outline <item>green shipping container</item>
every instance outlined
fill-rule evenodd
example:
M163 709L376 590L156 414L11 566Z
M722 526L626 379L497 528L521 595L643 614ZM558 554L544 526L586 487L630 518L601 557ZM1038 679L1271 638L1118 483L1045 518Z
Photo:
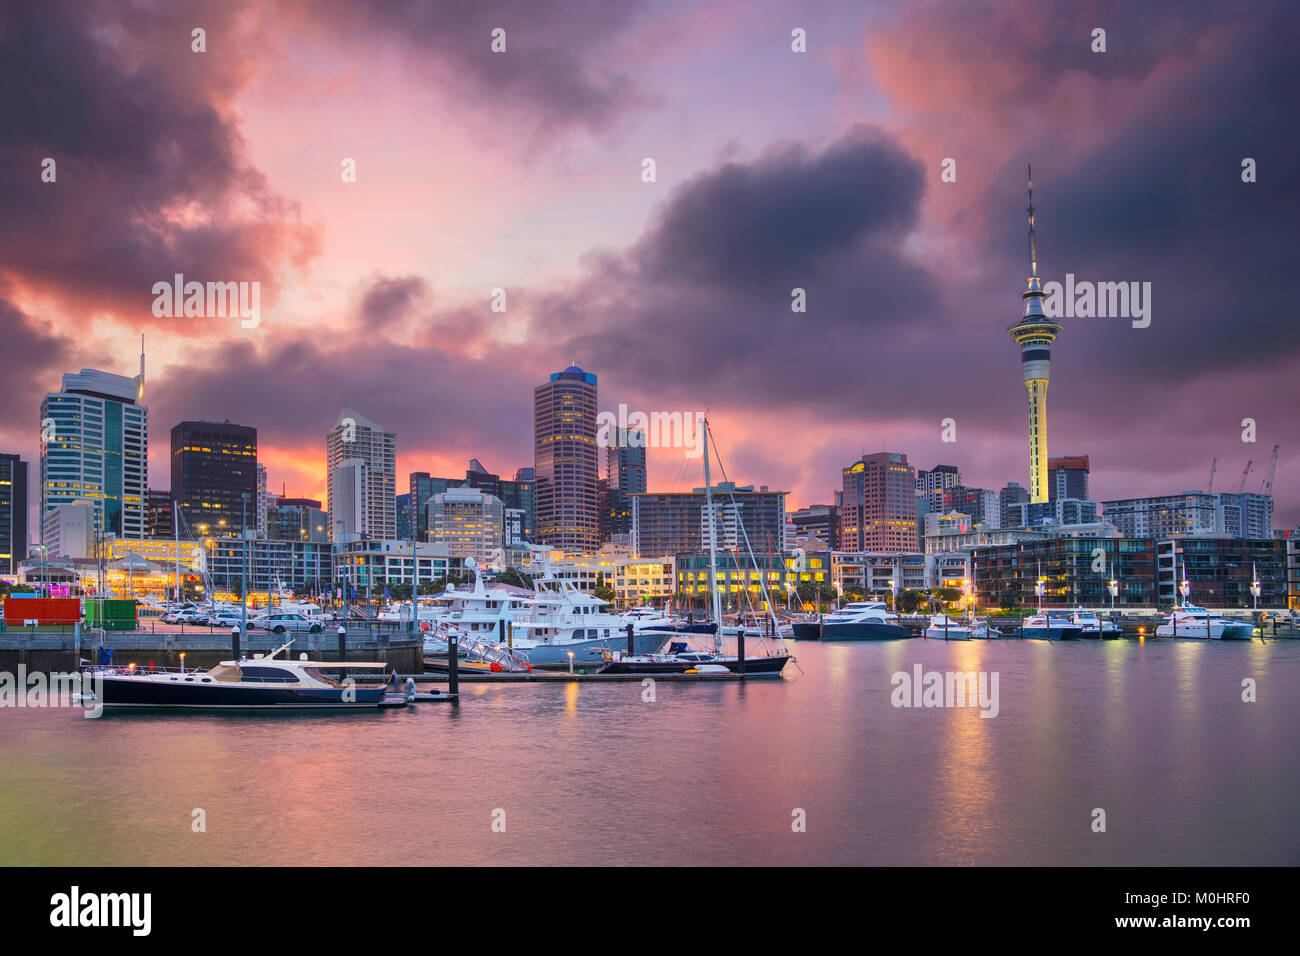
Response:
M136 601L128 599L99 599L87 598L85 602L86 621L89 626L101 627L107 630L135 630L137 626L136 617Z

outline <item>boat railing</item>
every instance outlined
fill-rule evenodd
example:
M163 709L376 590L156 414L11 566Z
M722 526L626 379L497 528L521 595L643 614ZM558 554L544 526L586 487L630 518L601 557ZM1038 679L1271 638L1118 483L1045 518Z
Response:
M468 657L477 659L485 663L498 665L502 671L518 672L532 670L526 653L509 648L492 641L484 640L468 631L443 621L438 624L435 632L445 641L454 633L459 649L463 650Z

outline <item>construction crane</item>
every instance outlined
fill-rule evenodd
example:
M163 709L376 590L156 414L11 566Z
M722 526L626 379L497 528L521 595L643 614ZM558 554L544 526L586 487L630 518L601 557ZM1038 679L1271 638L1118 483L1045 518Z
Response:
M1267 478L1264 483L1262 493L1266 495L1271 494L1273 485L1278 458L1279 450L1279 444L1273 446L1271 462Z
M1243 472L1239 483L1234 493L1239 494L1243 493L1246 481L1253 464L1253 460L1249 460Z
M1212 459L1212 463L1209 476L1208 493L1213 493L1213 488L1215 472L1217 467L1217 456Z

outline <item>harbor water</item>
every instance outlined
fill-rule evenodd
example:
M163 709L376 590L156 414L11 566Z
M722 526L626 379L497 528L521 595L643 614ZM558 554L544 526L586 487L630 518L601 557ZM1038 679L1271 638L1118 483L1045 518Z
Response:
M785 679L716 683L658 683L650 696L640 683L463 684L461 704L425 703L394 711L351 714L110 713L93 721L72 710L0 709L0 864L798 864L1171 865L1300 863L1299 641L900 642L791 645L803 669L788 667ZM983 718L979 707L896 707L894 674L915 672L996 673L997 716ZM1253 679L1255 702L1243 701L1245 679ZM1097 809L1104 811L1105 832L1096 832Z

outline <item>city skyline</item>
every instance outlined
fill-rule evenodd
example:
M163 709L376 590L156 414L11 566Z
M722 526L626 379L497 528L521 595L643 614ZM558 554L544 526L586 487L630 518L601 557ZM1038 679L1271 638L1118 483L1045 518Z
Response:
M28 107L12 113L0 234L0 310L11 338L0 449L38 461L35 397L57 390L60 374L88 367L129 374L143 328L150 350L151 486L165 487L165 430L183 419L228 419L257 427L271 487L324 500L327 486L320 441L340 405L359 408L399 436L396 473L456 474L471 456L505 474L531 462L530 389L571 362L601 375L602 407L709 408L733 479L790 489L791 508L827 500L841 470L864 452L901 451L918 469L955 461L971 487L1030 486L1024 451L1024 399L1004 330L1024 275L1024 163L1036 163L1042 280L1151 281L1155 300L1149 328L1118 318L1063 318L1069 346L1053 365L1052 448L1091 456L1096 500L1204 489L1215 457L1218 489L1233 488L1248 458L1256 463L1245 490L1258 491L1273 443L1279 444L1276 527L1296 525L1299 432L1288 414L1300 343L1276 285L1260 278L1284 274L1296 155L1288 111L1297 84L1284 59L1293 30L1278 7L1222 13L1182 5L1067 13L1013 5L991 17L832 5L815 13L778 5L736 25L723 4L583 14L568 4L517 14L504 74L486 52L489 24L464 16L446 37L432 37L388 12L323 10L313 28L319 51L287 39L305 26L295 5L232 11L202 4L144 21L119 10L80 20L58 4L15 14L23 29L0 37L12 71L44 56L61 72L54 96L64 127L132 132L75 141ZM152 317L153 283L174 276L264 283L261 323ZM701 484L697 473L672 486L683 456L650 449L650 490L673 492ZM741 59L758 111L717 82ZM329 55L343 49L375 67L340 74ZM208 25L207 52L188 48L194 14ZM1094 17L1110 31L1107 53L1088 50ZM136 77L162 77L143 104L130 97ZM807 29L809 54L790 52L791 28ZM1258 182L1242 182L1242 158L1259 162ZM794 287L807 290L807 313L790 312ZM41 159L57 159L57 180L41 182ZM1257 421L1257 443L1241 442L1243 418ZM643 158L656 158L657 181L641 182ZM355 159L356 183L339 180L340 162ZM724 108L734 121L721 131L705 120ZM414 129L400 117L417 109L430 120ZM946 418L956 421L956 443L940 439ZM506 291L506 312L491 311L496 288ZM955 159L955 182L941 179L945 159Z

